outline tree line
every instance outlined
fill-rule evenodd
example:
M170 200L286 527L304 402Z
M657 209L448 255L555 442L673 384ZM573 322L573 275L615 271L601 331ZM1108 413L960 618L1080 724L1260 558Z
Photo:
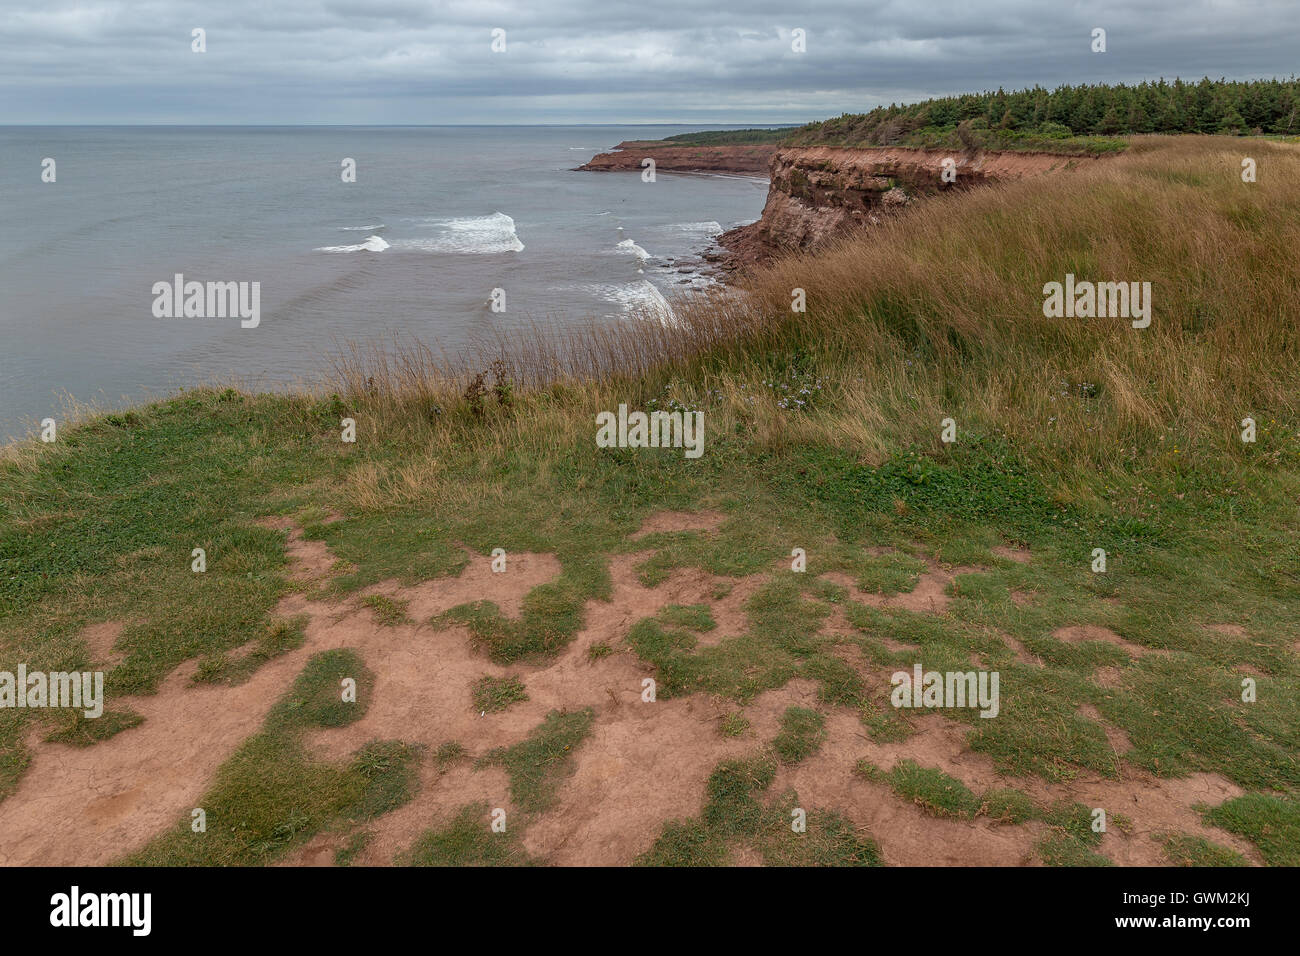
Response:
M1197 82L1157 80L1133 85L1086 84L1049 90L1039 87L1009 92L1002 90L933 99L910 105L893 104L862 114L850 114L802 127L790 136L791 143L835 142L886 145L905 142L919 130L965 128L1025 133L1048 137L1105 136L1146 133L1261 134L1300 135L1300 82L1296 78L1246 81L1212 80L1206 77Z

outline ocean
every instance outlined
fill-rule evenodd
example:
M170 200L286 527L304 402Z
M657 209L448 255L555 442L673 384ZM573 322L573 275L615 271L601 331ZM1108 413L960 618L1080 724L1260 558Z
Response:
M321 378L342 345L399 336L453 351L479 333L504 332L535 322L618 321L636 308L662 310L674 294L713 282L697 259L718 232L759 218L767 184L754 178L664 173L648 184L636 173L579 173L571 170L624 139L657 139L690 127L560 127L0 127L0 442L23 435L37 420L60 413L63 395L111 408L170 393L178 387L233 379L267 390ZM158 317L154 287L179 275L190 281L260 283L260 322L251 328L237 318ZM355 182L343 182L344 159L355 160ZM42 182L44 159L53 158L55 182ZM492 309L493 289L503 290L505 312Z

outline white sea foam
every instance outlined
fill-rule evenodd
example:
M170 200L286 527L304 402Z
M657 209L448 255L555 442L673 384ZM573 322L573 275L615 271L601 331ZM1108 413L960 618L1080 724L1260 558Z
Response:
M737 180L749 182L766 187L770 185L770 181L767 177L763 177L741 174L735 174L701 171L697 172L685 171L677 172L673 172L678 175L691 175L712 178L717 178Z
M384 223L364 226L348 226L338 227L340 231L361 231L373 233L386 228Z
M514 219L498 211L488 216L451 218L431 218L416 220L418 227L432 229L436 234L426 238L394 239L393 247L401 250L446 253L483 254L522 251L525 247L516 233Z
M657 287L647 280L641 280L624 284L600 284L585 286L589 291L620 307L620 311L657 319L667 326L675 325L678 321L670 305Z
M645 280L635 284L635 294L640 295L640 301L634 300L631 305L629 311L638 312L656 318L665 326L675 326L678 321L669 303L658 289L653 284Z
M365 242L359 244L319 247L315 251L336 253L341 252L357 252L362 251L381 252L389 248L390 244L382 238L376 235L370 235Z
M676 231L711 236L715 236L719 235L724 231L721 225L716 221L705 221L703 222L697 222L677 223L670 227Z
M622 251L635 254L642 262L653 257L643 248L630 239L624 239L618 243L616 248Z

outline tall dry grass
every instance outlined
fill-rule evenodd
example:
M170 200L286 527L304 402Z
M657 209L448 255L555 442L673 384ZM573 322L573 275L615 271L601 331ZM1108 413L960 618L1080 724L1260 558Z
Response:
M671 378L686 392L709 396L724 428L742 421L756 440L778 445L794 438L825 440L875 459L901 444L937 442L940 418L953 417L961 427L1002 432L1046 463L1104 467L1119 457L1168 442L1171 453L1240 454L1236 424L1247 415L1295 422L1300 371L1296 297L1300 287L1300 149L1286 144L1228 137L1137 137L1126 154L1077 169L923 201L878 227L816 255L787 258L752 276L739 291L678 300L672 325L649 316L613 326L583 323L563 328L536 326L507 340L486 338L450 355L416 344L374 344L342 352L336 371L337 387L396 427L422 408L456 408L468 378L498 359L506 361L531 410L586 429L588 411L644 399ZM1079 280L1152 283L1152 324L1141 331L1124 319L1045 318L1042 286L1071 272ZM817 409L792 417L758 387L785 355L808 354L828 396ZM494 423L492 441L535 441L536 429L517 415ZM1258 182L1243 183L1241 162L1248 155L1258 163ZM806 290L807 313L791 313L794 288Z

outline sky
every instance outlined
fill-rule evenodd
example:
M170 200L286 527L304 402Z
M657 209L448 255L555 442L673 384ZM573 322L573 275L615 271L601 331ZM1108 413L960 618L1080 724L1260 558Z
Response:
M801 3L766 0L567 0L220 0L0 0L0 124L610 124L643 123L756 124L800 123L897 102L988 89L1181 77L1242 79L1292 75L1300 48L1300 0L817 0ZM194 29L205 30L206 52L194 52ZM1096 28L1105 30L1106 52L1093 52ZM795 30L803 31L803 51L795 51Z

